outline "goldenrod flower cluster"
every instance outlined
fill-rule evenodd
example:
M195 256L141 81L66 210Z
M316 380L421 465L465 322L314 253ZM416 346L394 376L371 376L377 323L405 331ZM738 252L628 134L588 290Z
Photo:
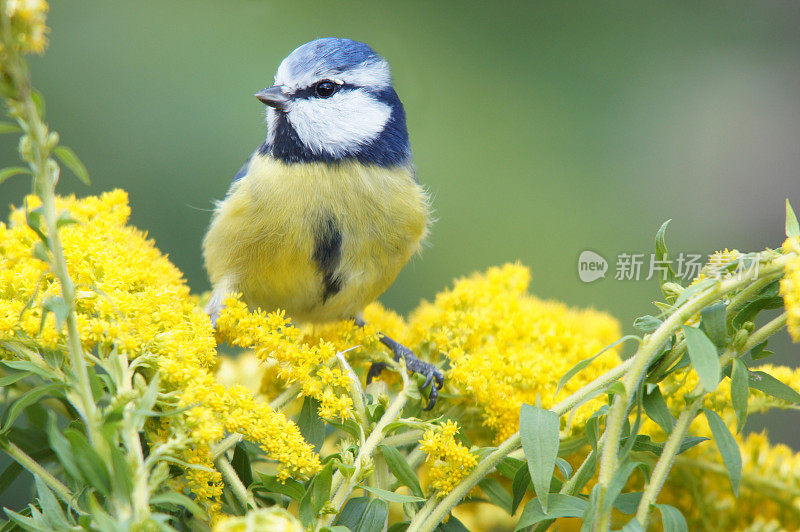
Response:
M467 476L477 464L477 460L464 445L456 441L454 436L459 430L459 426L451 419L425 432L420 442L422 450L428 455L426 461L431 463L430 476L430 486L439 496L443 496L450 492L463 478Z
M784 304L787 312L787 327L792 337L795 342L800 342L800 239L796 238L788 238L783 245L784 250L797 254L795 258L785 267L785 274L780 283L780 292L784 300Z
M319 469L320 464L310 445L305 442L295 424L254 397L251 391L242 386L224 387L215 381L212 373L217 361L214 336L209 319L192 298L180 271L139 230L126 225L130 212L125 191L116 190L97 197L57 199L57 208L76 222L63 225L59 231L69 272L77 288L76 308L83 349L105 353L114 349L131 359L140 358L142 368L158 369L162 394L176 398L177 406L192 406L190 410L150 431L166 440L172 430L188 432L191 446L181 458L188 463L210 466L210 447L227 432L239 432L257 444L282 465L280 476L308 477ZM10 226L0 223L0 338L46 349L62 349L65 342L63 332L57 327L54 314L45 312L60 296L60 288L46 263L31 256L38 237L26 222L26 212L38 207L39 199L30 195L25 201L26 207L12 210ZM199 497L213 498L221 493L218 474L191 468L187 473L188 483Z
M3 15L9 20L11 37L20 51L24 53L32 52L42 54L47 44L46 34L48 30L45 24L49 6L45 0L6 0ZM5 50L0 42L0 58L3 57Z
M315 398L320 402L319 413L321 418L344 420L353 415L353 400L349 395L351 384L349 374L339 367L334 367L336 353L364 344L375 343L375 331L367 332L361 331L351 322L339 322L325 328L326 337L311 335L292 325L282 312L267 313L260 309L250 311L238 297L228 297L217 322L217 329L219 336L235 346L255 349L256 355L274 369L266 374L270 378L277 378L284 384L299 383L301 395Z
M613 349L599 357L593 364L572 378L557 396L556 391L558 380L576 363L594 355L620 337L619 323L607 314L591 310L573 309L559 302L541 300L526 293L531 278L528 269L518 264L508 264L457 281L453 288L438 294L433 303L424 303L413 313L410 321L411 335L417 344L429 343L446 354L452 364L446 380L448 387L457 389L457 400L478 406L483 424L491 430L496 441L502 441L518 430L519 409L523 403L535 404L538 400L547 408L618 364L621 360ZM573 421L577 427L600 406L599 401L590 401L575 413Z
M213 532L303 532L304 529L299 521L290 513L284 509L275 507L268 509L259 509L248 512L245 516L239 517L228 517L223 519L214 526Z

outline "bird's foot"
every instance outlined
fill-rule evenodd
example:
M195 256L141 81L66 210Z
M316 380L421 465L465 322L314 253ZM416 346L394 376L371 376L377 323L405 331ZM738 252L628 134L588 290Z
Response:
M442 373L432 364L419 359L410 349L405 346L380 333L380 338L381 342L392 350L395 361L404 360L409 371L425 376L426 379L422 387L423 389L431 385L427 406L423 409L426 411L430 410L434 407L438 397L438 391L443 385L444 379ZM368 384L376 377L389 365L380 362L373 363L368 372L366 382Z

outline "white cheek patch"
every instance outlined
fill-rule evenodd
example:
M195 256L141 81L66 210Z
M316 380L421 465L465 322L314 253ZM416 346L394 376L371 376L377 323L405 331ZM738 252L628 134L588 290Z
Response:
M328 99L311 98L293 101L287 109L289 121L305 146L315 154L326 152L335 157L341 157L375 139L384 128L391 115L391 107L378 101L367 92L360 90L343 90Z

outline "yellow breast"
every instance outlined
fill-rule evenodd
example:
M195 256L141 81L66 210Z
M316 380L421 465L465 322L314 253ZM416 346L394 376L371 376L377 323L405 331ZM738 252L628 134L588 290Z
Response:
M429 219L429 197L415 180L412 167L385 168L352 162L287 164L273 158L255 154L246 175L233 184L227 198L218 206L204 242L204 258L215 292L219 289L242 292L248 304L270 310L282 308L296 321L320 322L353 317L388 288L426 235Z

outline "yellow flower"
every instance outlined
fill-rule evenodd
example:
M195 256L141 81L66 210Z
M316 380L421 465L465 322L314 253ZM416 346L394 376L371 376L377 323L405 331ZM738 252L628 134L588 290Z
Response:
M430 487L437 492L437 496L443 496L450 492L462 479L468 475L477 464L477 459L466 447L456 441L454 437L460 427L453 421L449 420L435 428L426 431L420 441L421 448L428 456L426 461L432 463L430 471Z
M787 312L787 326L792 338L796 342L800 342L800 239L796 238L790 238L785 241L783 247L786 251L796 253L795 258L785 267L785 274L780 283L780 292L784 300L785 307Z
M575 364L597 353L620 337L618 322L607 314L591 310L576 310L558 302L540 300L526 293L531 275L524 266L509 264L457 281L453 288L437 295L434 303L423 303L412 315L410 322L411 345L431 344L449 358L451 367L446 376L446 385L466 407L477 405L483 425L491 430L495 441L503 440L518 430L519 409L523 403L535 404L538 398L546 408L620 363L616 350L609 350L571 380L557 396L556 389L559 379ZM578 427L600 404L599 399L588 403L576 412L572 422ZM562 420L565 431L567 420Z
M149 427L149 434L163 441L174 431L187 434L189 443L181 460L210 467L209 449L228 432L238 432L262 447L269 457L280 463L278 476L307 478L320 469L319 458L303 438L295 424L253 396L253 392L241 386L225 387L214 380L213 371L217 364L215 339L209 319L191 295L181 273L141 231L126 225L130 212L125 191L116 190L97 197L56 199L59 211L66 210L77 223L65 225L59 231L69 272L77 288L76 309L82 346L88 351L106 354L114 350L132 359L142 358L139 364L147 377L157 368L160 376L160 392L174 399L174 404L166 403L166 407L191 407L165 426ZM0 223L0 340L32 347L65 351L65 336L48 309L61 295L60 287L46 263L31 256L38 237L26 222L25 209L12 209L9 226ZM215 504L211 500L220 494L217 474L186 468L187 486L210 508ZM26 209L30 211L39 205L38 197L26 197ZM0 359L15 355L0 349Z
M43 53L47 43L46 34L48 30L45 24L47 11L49 7L45 0L6 0L3 16L9 19L12 34L21 50L25 52Z
M282 508L269 508L269 509L250 510L245 516L239 517L228 517L223 519L214 526L213 532L303 532L303 528L300 522L290 513Z

